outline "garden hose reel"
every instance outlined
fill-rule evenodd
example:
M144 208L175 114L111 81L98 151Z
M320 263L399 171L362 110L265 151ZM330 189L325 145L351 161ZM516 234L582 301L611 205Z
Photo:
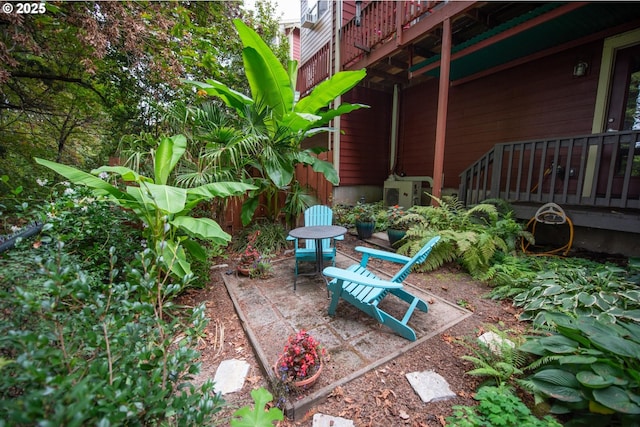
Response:
M554 255L561 252L564 257L569 253L573 242L574 232L573 223L560 206L554 203L547 203L539 208L527 224L526 229L527 231L531 225L531 233L535 239L536 224L540 223L548 225L560 226L566 224L569 228L569 238L566 244L558 248L541 253L535 253L528 251L529 243L523 236L521 243L523 252L526 253L538 255Z

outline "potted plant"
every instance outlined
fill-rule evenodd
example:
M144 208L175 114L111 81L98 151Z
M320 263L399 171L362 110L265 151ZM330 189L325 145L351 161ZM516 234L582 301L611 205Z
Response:
M261 255L259 251L249 243L241 255L237 268L238 273L244 276L251 276L253 272L257 266L261 261Z
M253 265L248 275L252 278L257 278L264 279L268 278L272 275L273 269L273 265L268 257L260 257Z
M387 233L390 244L392 247L405 236L407 231L413 226L422 222L422 217L420 215L406 210L402 207L398 205L395 205L388 208L387 213Z
M358 238L362 239L366 239L371 237L375 228L375 218L374 211L372 206L362 202L358 202L353 209L354 213L355 224L358 236Z
M293 384L294 387L301 388L312 385L319 377L323 367L323 361L326 356L326 351L315 338L312 337L307 331L303 329L296 334L289 337L283 351L279 356L274 369L277 379L287 384Z

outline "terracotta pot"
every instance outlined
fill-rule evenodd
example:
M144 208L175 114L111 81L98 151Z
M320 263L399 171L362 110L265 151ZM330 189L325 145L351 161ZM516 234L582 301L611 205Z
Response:
M238 265L237 268L238 273L243 276L250 276L251 271L251 267L244 265Z
M293 384L296 388L303 388L308 387L315 383L320 376L323 368L323 363L320 359L320 364L314 374L308 377L298 381L294 381ZM277 378L280 378L280 372L278 368L280 365L282 358L281 356L273 367L273 369Z

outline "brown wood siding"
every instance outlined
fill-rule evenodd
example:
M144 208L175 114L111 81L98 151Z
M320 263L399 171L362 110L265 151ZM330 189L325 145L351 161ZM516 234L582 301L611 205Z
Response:
M361 87L357 87L343 96L343 101L350 103L363 103L371 107L354 111L341 117L341 129L343 133L340 138L340 185L381 185L388 175L389 171L389 148L391 121L391 112L392 98L390 94Z
M434 79L414 88L403 91L400 98L400 125L395 173L401 175L415 176L424 175L431 176L433 171L434 151L438 89L438 81Z
M590 133L592 124L602 43L596 42L528 63L474 81L450 87L444 167L445 187L458 187L460 173L497 143ZM402 98L401 131L398 167L395 171L413 175L430 175L433 170L433 158L437 101L437 81L433 79L425 83L405 90ZM587 76L575 79L572 74L575 63L581 58L588 58L590 70Z

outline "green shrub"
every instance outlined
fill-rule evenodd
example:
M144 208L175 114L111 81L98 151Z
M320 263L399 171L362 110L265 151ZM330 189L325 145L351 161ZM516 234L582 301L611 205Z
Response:
M0 353L10 362L4 366L0 378L0 425L172 425L181 426L206 425L221 407L222 402L210 381L198 388L190 384L191 377L198 372L196 341L206 326L205 306L199 306L186 318L163 316L164 301L171 290L180 286L168 283L163 286L158 285L153 260L148 251L138 256L138 268L123 266L128 280L118 281L117 258L113 249L109 251L111 258L110 270L106 277L96 277L85 272L76 257L65 254L63 244L59 244L53 257L41 258L38 287L31 286L29 278L12 275L12 281L3 280L0 289ZM155 299L148 299L149 290L162 293ZM182 340L175 340L176 330L184 333Z
M479 403L477 407L459 406L453 406L453 415L446 419L447 423L456 427L476 427L480 426L495 427L511 427L516 426L539 427L558 427L562 425L549 416L539 419L533 415L527 406L507 387L494 387L486 386L479 389L475 396Z
M117 253L124 257L123 261L132 261L135 253L141 250L144 242L142 235L142 225L131 211L127 211L111 203L104 197L96 196L89 188L82 186L74 186L67 182L53 185L49 199L37 208L40 213L41 221L45 223L44 232L41 238L45 243L57 241L65 242L65 252L80 254L88 267L109 270L109 247L115 247Z

